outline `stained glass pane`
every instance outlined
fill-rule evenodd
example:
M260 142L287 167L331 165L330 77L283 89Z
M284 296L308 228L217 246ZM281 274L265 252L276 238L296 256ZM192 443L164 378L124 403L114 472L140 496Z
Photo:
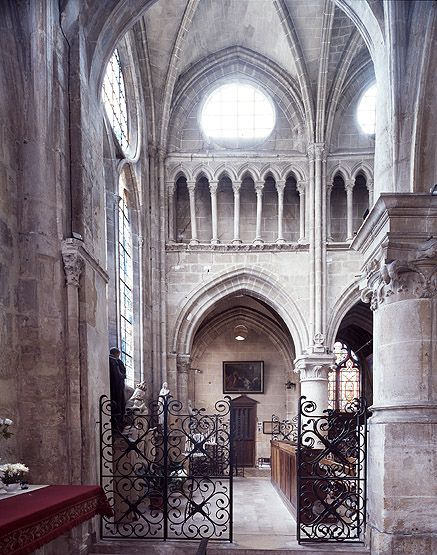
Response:
M128 115L125 84L120 61L118 50L115 50L109 61L107 66L103 84L103 100L106 112L115 135L123 151L129 146L128 125Z
M347 405L355 399L360 397L360 370L358 358L354 352L345 344L340 342L335 342L333 351L335 356L335 370L329 374L328 383L328 393L329 407L337 410L344 411Z
M132 252L132 238L126 194L123 194L119 207L119 293L120 315L121 356L126 368L126 380L129 385L134 386L134 360L133 356L134 352L133 327L133 275Z

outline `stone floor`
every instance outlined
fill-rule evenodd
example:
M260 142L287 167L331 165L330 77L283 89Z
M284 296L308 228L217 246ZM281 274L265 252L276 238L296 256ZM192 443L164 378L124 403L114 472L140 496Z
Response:
M244 477L234 478L234 540L233 544L214 542L209 542L207 551L207 555L221 555L225 553L241 555L272 555L276 553L283 555L289 555L297 553L304 553L308 555L339 553L344 555L369 553L363 547L327 546L308 547L298 546L296 539L296 523L271 483L269 469L247 470ZM132 555L195 555L198 542L186 542L172 541L162 542L104 541L95 546L91 554Z

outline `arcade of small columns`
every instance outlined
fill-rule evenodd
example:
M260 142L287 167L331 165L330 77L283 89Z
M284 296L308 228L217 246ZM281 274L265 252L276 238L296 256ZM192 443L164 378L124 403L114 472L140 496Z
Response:
M179 173L175 179L167 182L168 214L169 227L168 229L170 242L176 242L176 191L180 177L186 178L183 173ZM284 214L284 192L288 179L295 175L289 175L284 179L274 179L277 196L277 245L286 243L283 232ZM194 245L199 243L196 218L196 188L200 178L205 177L204 173L200 171L197 179L186 181L189 197L191 236L189 244ZM298 243L307 243L306 233L307 229L305 214L308 209L306 198L307 182L303 180L296 180L296 189L299 194L299 236ZM220 243L218 236L218 224L217 191L221 176L217 179L208 179L211 207L211 216L212 230L211 245ZM243 179L231 180L234 200L233 229L233 237L232 244L241 244L240 231L240 192L242 183L245 176L243 174ZM346 207L347 232L346 241L350 242L354 237L353 220L353 193L356 181L356 177L344 180L344 187L346 194ZM261 223L263 207L263 193L266 179L253 181L256 195L256 231L253 244L260 244L264 242L261 235ZM331 195L334 184L333 180L326 188L327 240L332 242L331 231ZM368 209L373 205L373 179L365 175L365 183L369 194ZM273 176L268 172L265 178Z

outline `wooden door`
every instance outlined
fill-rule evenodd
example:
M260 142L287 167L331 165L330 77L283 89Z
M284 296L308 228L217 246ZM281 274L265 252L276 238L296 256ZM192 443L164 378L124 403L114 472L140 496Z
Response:
M237 465L251 467L255 466L255 450L256 428L256 407L258 402L244 395L237 398L232 401L232 408L234 427L233 443L235 460Z

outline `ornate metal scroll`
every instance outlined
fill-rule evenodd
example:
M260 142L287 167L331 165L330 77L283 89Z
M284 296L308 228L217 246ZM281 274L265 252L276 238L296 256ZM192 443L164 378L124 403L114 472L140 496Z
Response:
M316 404L301 397L298 418L297 486L298 510L297 535L298 543L323 542L363 543L364 539L366 504L366 451L367 415L365 399L356 399L346 407L344 412L330 410L318 411Z
M131 411L125 416L122 426L111 414L111 403L105 396L100 399L101 483L114 511L114 517L102 518L102 538L153 539L208 539L232 541L232 456L230 399L225 399L217 402L211 414L204 409L185 409L179 401L167 396L150 404L146 410Z
M295 444L297 443L298 429L298 417L296 416L291 419L292 420L286 419L280 420L278 416L272 415L272 439L275 440L288 441Z

